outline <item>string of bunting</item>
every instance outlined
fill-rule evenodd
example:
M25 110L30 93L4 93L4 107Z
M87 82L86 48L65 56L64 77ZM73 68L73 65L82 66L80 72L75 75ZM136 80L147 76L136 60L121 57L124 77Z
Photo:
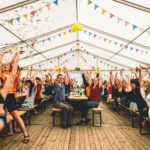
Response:
M60 33L54 35L43 39L41 40L39 40L35 39L37 40L32 40L30 43L30 44L33 48L37 45L35 44L41 44L42 43L43 44L47 42L49 42L49 43L53 41L54 39L59 38L63 36L67 36L67 35L72 33L71 30L71 29L64 31ZM7 53L14 53L12 52L16 49L21 49L22 51L27 50L28 50L29 46L25 44L26 45L20 45L22 46L15 47L11 49L5 49L4 51ZM30 53L30 55L35 51L32 50L28 52Z
M48 42L52 42L53 39L59 38L63 36L63 35L66 36L67 36L67 35L72 33L71 30L71 29L64 31L58 34L54 35L50 37L44 38L46 39L39 40L35 40L30 43L33 48L35 47L35 44L43 43L43 44L48 41Z
M111 45L113 44L115 46L119 46L120 48L124 47L126 49L130 50L132 52L140 53L143 54L147 54L145 55L149 54L149 52L144 50L138 49L140 48L135 48L131 46L128 46L119 42L116 41L105 37L103 37L91 32L92 31L87 31L86 29L82 30L85 32L82 32L90 37L96 38L100 40L102 39L102 41Z
M133 31L137 29L139 29L139 30L141 33L145 30L143 28L139 27L139 26L132 23L122 18L121 18L114 14L110 12L104 8L103 8L97 4L92 1L94 0L86 0L88 1L87 4L87 5L91 5L95 6L93 7L95 11L100 9L99 13L100 11L102 16L103 15L108 14L110 20L112 20L114 18L118 19L117 20L118 25L119 23L123 22L125 28L126 27L130 25L131 26ZM150 31L147 31L148 36L150 36Z
M100 62L100 64L104 66L104 65L110 68L111 69L117 69L119 68L115 65L113 65L102 60L98 61ZM89 54L93 56L93 59L96 59L96 56L90 53L82 46L81 45L81 49L83 49L86 53L88 56ZM84 57L83 59L86 63L87 59L86 61Z
M55 4L57 7L59 3L58 4L59 0L55 0L52 2L50 2L45 5L42 7L38 9L34 10L30 11L32 12L27 12L20 15L18 15L18 17L7 20L4 20L4 22L6 22L11 25L13 26L15 22L16 23L21 23L21 20L25 21L29 21L30 19L34 19L33 18L38 16L38 13L43 13L41 12L45 9L47 9L47 11L50 11L51 9L51 4Z
M52 64L51 65L57 61L59 60L57 59L62 59L64 57L68 56L68 54L71 54L69 53L75 49L71 48L70 48L68 52L63 53L61 56L54 58L53 58L50 60L40 64L41 67L47 66L48 64ZM63 62L64 63L59 65L63 65L65 62L69 62L67 60L69 59L67 59ZM37 67L35 68L39 67L39 65L35 65L31 67ZM72 56L74 55L73 53Z

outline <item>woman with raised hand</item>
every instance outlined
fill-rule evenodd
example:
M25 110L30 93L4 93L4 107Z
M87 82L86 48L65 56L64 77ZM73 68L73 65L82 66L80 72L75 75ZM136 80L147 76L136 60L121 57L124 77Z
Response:
M15 96L14 92L15 92L14 82L15 82L16 75L18 68L18 64L20 51L19 51L15 53L12 59L11 63L7 62L2 65L3 72L2 73L2 77L7 79L6 80L5 82L10 82L9 86L8 93L4 102L4 105L13 117L18 123L20 126L23 133L24 137L23 143L28 143L29 141L29 135L26 130L25 125L22 119L19 115L17 109L16 99ZM5 53L3 53L0 58L0 62L1 61L4 54Z
M143 82L141 89L141 94L143 98L146 102L147 103L149 111L148 109L148 116L150 119L150 81L146 80L144 81Z
M78 123L79 125L86 124L90 122L90 119L88 119L87 114L89 109L98 107L99 106L100 98L100 94L102 90L102 78L100 72L98 76L96 76L92 81L92 78L89 78L89 80L90 92L89 98L87 102L82 104L82 106L81 106L79 111L80 111L82 116L82 120Z
M6 125L7 124L6 115L4 109L4 104L6 97L8 93L9 81L7 81L5 82L2 78L1 76L0 79L0 133Z
M32 107L34 104L34 102L36 91L34 84L31 80L27 80L25 81L26 89L26 96L25 103L29 103Z

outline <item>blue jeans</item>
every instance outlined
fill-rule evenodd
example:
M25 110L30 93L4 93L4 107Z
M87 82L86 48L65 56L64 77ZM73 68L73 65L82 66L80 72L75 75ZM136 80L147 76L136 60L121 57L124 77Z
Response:
M99 103L100 102L89 101L85 104L87 105L87 109L95 108L98 107Z
M100 102L89 101L87 102L82 104L82 106L79 110L82 116L82 117L87 118L87 114L89 109L98 107L99 103Z

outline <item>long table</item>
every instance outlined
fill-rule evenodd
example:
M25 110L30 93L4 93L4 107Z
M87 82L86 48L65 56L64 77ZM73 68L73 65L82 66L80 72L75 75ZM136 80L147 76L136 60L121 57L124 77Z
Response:
M71 95L67 98L71 101L87 101L88 99L88 97L84 95L80 96L77 96Z
M16 95L16 99L17 98L25 97L26 95L26 93L17 93Z

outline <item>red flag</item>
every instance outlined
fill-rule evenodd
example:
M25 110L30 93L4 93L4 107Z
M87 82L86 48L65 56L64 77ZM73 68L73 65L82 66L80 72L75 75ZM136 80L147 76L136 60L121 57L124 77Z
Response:
M45 6L47 6L48 10L50 10L50 3L49 3Z
M35 11L33 11L30 13L32 17L35 16Z
M34 41L31 45L34 49Z
M113 17L115 16L111 13L110 14L110 19Z

